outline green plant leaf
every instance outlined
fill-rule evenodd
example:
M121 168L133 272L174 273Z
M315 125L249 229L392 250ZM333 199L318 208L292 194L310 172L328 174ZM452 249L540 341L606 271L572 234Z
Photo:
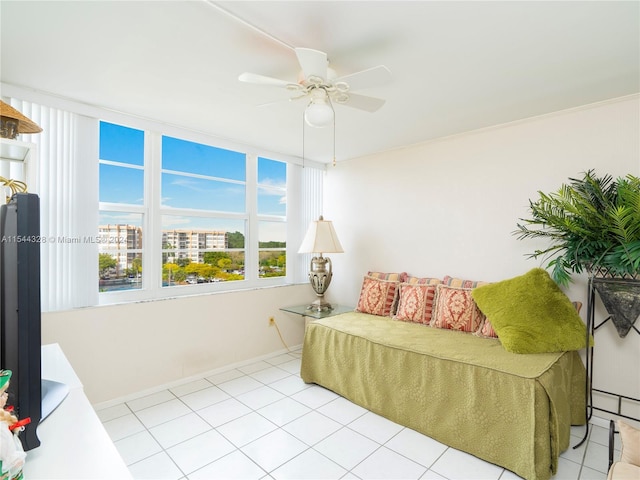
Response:
M549 247L534 251L529 257L548 260L547 268L551 269L553 278L558 284L566 285L570 282L572 273L580 273L586 269L606 268L613 273L640 274L640 178L630 174L615 180L611 175L597 176L594 170L585 171L582 178L571 178L556 191L550 193L538 192L539 199L529 202L530 218L520 220L513 234L520 240L531 238L541 238L549 241Z

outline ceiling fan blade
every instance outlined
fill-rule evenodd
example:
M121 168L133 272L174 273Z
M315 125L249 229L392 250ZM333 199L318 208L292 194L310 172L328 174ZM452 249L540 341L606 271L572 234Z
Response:
M297 101L301 99L307 98L307 97L306 93L305 95L301 95L294 97L288 98L286 99L273 101L256 105L256 107L269 107L275 105L293 102Z
M246 72L240 75L238 79L243 82L257 84L262 85L275 86L279 86L286 87L290 85L296 85L295 83L275 78L252 73Z
M392 80L392 75L390 70L384 65L380 65L365 70L341 77L335 80L334 83L343 82L349 85L349 90L356 90L368 88L386 84Z
M294 48L300 65L306 79L308 79L312 76L320 77L325 80L327 79L327 71L328 65L327 54L317 50L306 48Z
M384 99L368 96L350 93L348 95L349 97L347 101L343 103L337 103L339 104L362 110L370 112L374 112L381 108L386 102Z

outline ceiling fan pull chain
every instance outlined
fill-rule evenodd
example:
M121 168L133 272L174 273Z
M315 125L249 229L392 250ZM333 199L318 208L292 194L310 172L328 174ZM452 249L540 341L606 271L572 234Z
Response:
M329 104L331 108L334 112L333 119L333 167L337 166L336 165L336 124L335 111L331 100L329 97Z

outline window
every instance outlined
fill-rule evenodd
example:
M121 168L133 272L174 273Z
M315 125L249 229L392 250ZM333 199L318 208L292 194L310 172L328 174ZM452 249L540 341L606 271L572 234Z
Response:
M95 240L98 244L98 288L100 292L136 289L142 288L143 225L144 215L144 131L104 122L100 122L99 191L100 211L98 230Z
M171 137L162 136L161 204L162 210L161 234L162 254L162 287L236 281L245 280L245 248L246 226L248 218L246 210L246 154Z
M66 101L67 110L13 98L10 103L43 127L44 131L31 139L47 162L31 170L41 196L41 232L51 238L68 238L70 242L48 242L41 247L43 311L57 311L87 306L170 297L194 293L232 290L306 282L308 262L295 248L302 239L309 222L321 213L323 165L307 161L304 169L299 158L259 154L243 145L164 125Z
M286 215L286 163L259 157L258 162L258 214L263 215L280 216L283 220Z
M259 256L259 274L260 278L286 276L286 164L282 162L259 157L257 172L258 191L257 198L257 210L259 219L258 228Z
M173 291L177 288L196 291L224 289L233 284L259 285L285 281L287 271L287 166L284 162L180 138L103 122L100 126L100 160L99 291L109 295L135 290L157 291Z

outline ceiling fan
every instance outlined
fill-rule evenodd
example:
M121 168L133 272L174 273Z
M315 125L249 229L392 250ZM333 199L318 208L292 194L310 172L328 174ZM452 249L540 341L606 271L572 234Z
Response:
M317 50L306 48L294 48L301 70L297 83L257 74L245 72L238 77L240 81L254 84L279 87L300 94L288 100L309 99L309 103L305 111L305 120L310 126L321 127L331 124L334 118L333 104L339 104L374 113L386 103L384 99L353 93L354 90L382 85L391 81L392 76L390 71L384 64L338 78L335 72L329 65L326 53Z

